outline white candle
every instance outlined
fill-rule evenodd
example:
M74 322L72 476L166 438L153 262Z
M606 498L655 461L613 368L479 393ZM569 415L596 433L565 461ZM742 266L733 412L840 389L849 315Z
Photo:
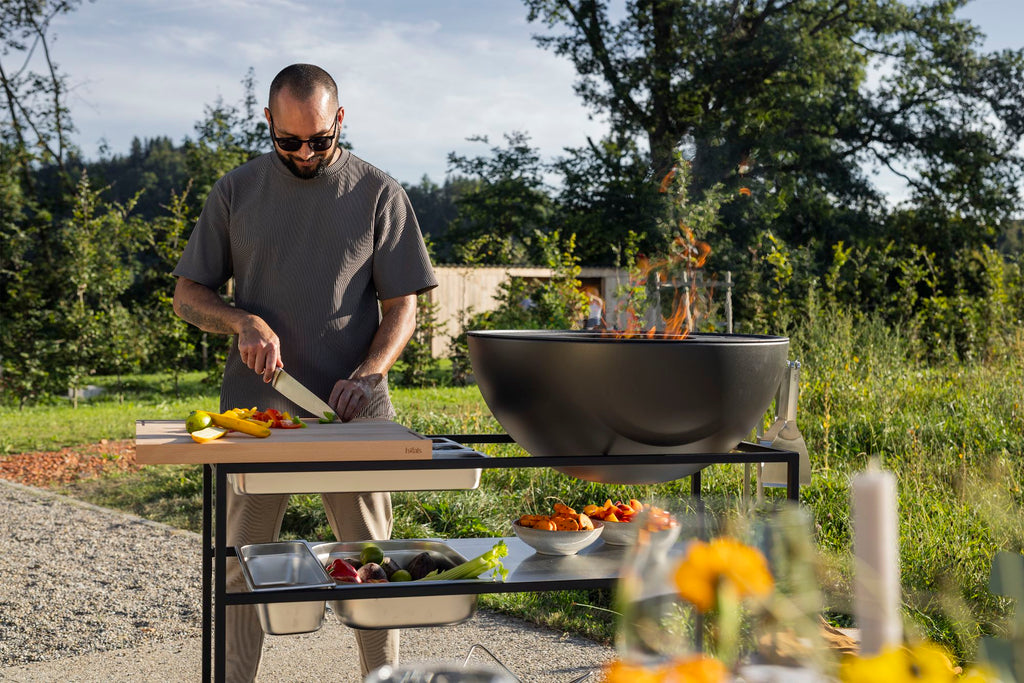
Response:
M875 655L887 646L899 646L902 642L901 598L896 481L892 473L871 469L854 477L852 488L855 569L854 608L856 623L860 630L862 655Z

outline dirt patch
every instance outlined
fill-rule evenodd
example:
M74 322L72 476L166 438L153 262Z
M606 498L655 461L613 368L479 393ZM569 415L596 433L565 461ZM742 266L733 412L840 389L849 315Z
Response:
M112 470L133 471L140 468L135 459L135 443L133 439L111 441L103 439L99 443L65 448L55 451L41 451L11 455L0 459L0 478L31 486L44 487L64 485L83 479L95 477Z

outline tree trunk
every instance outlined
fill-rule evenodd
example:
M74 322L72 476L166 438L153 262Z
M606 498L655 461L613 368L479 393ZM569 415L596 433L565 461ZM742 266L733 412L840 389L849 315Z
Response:
M672 121L673 114L671 76L673 70L672 29L674 21L674 9L676 4L675 0L652 0L650 7L653 35L653 52L651 62L653 71L651 75L648 138L651 152L652 166L655 181L660 181L672 168L675 162L675 153L679 140L673 128Z

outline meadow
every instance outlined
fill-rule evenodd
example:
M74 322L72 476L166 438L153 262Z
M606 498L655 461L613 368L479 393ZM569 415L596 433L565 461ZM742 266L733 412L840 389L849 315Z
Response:
M818 573L825 615L832 623L849 626L852 566L849 479L873 458L898 476L902 567L906 624L920 635L947 645L962 661L971 661L980 635L1002 632L1013 607L986 590L993 555L999 550L1022 551L1024 544L1024 333L1020 328L1006 333L985 358L969 363L928 364L914 359L904 339L880 323L834 311L802 326L791 338L790 358L802 362L798 422L811 454L814 481L801 489L801 505L808 511L819 556ZM509 519L526 512L547 512L555 500L578 506L611 498L655 501L684 517L692 513L688 479L654 486L609 486L584 482L544 469L485 470L478 491L395 493L395 537L511 536ZM135 418L183 419L191 409L217 407L216 389L195 372L175 383L163 375L92 379L107 391L73 408L67 400L21 409L1 407L0 456L133 437ZM200 529L201 470L197 467L151 466L132 472L118 472L57 487L70 496L188 529ZM422 433L488 433L501 431L474 386L392 390L399 421ZM615 617L607 590L560 593L486 596L483 605L607 642L614 637ZM750 484L741 465L717 465L704 470L702 496L711 515L723 519L749 514L741 492ZM332 538L316 496L294 496L285 518L283 536L313 540ZM494 456L508 457L524 455L516 445L480 447ZM767 488L762 510L783 499L783 490Z

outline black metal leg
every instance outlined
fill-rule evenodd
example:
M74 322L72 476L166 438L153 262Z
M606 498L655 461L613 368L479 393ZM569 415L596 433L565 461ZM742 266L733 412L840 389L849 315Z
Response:
M212 587L211 574L212 570L211 543L212 539L211 508L211 467L208 463L203 468L203 502L202 525L202 648L203 655L202 668L202 681L209 681L211 677L212 613L211 607Z
M799 486L800 488L799 469L800 463L798 454L794 452L790 456L787 462L787 497L789 501L799 502Z
M226 680L226 634L225 627L226 605L226 481L225 467L217 467L215 493L216 500L215 535L216 539L214 556L215 564L214 617L214 677L218 683Z

